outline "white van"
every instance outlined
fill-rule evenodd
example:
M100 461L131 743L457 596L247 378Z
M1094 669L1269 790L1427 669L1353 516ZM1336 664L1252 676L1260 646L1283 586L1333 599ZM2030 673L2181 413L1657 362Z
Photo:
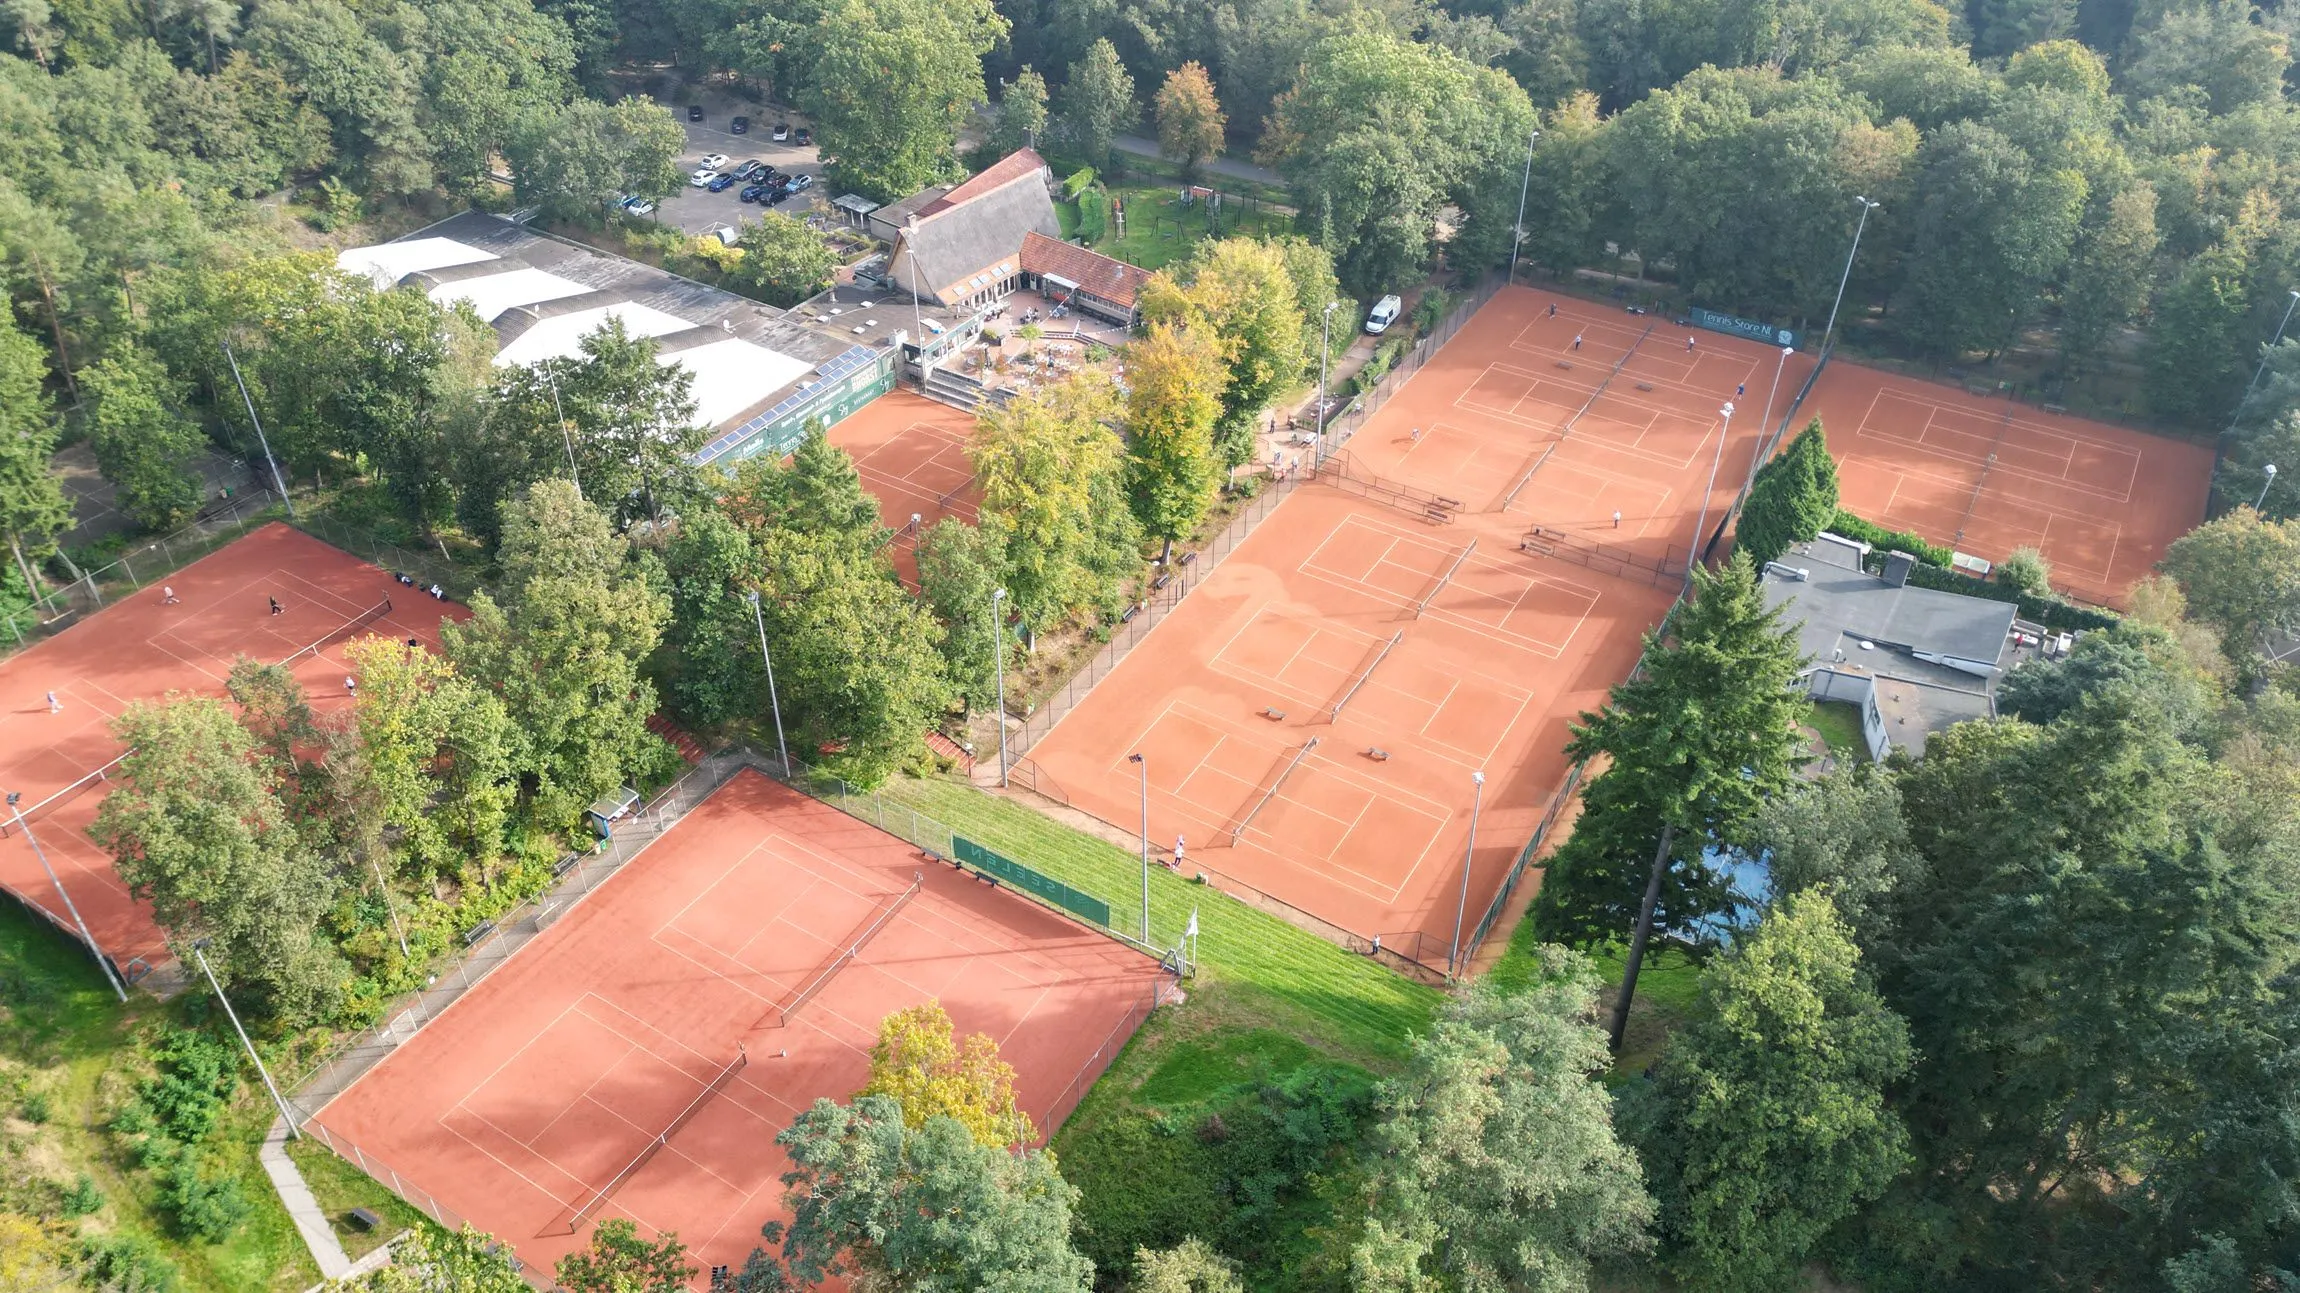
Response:
M1370 335L1378 335L1384 332L1398 317L1402 310L1402 299L1393 294L1384 296L1376 303L1366 319L1363 330Z

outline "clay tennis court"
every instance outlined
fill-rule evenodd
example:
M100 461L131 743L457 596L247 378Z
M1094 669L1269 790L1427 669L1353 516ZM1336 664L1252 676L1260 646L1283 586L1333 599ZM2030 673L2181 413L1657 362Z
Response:
M219 696L234 661L243 654L271 664L288 660L322 713L346 705L344 645L372 633L436 648L442 618L464 618L465 610L398 583L389 574L284 524L269 524L0 663L0 790L19 792L34 833L105 953L124 968L172 960L147 908L130 897L107 855L86 835L109 784L99 773L123 754L108 724L133 701L159 699L171 692ZM0 841L0 885L71 924L22 834L8 824ZM178 602L163 605L162 585L174 587ZM350 633L345 626L371 613L377 617ZM52 690L62 708L51 714L46 697ZM271 616L266 599L275 597L282 613Z
M886 1013L939 999L961 1033L987 1032L1016 1069L1019 1103L1045 1131L1058 1100L1085 1088L1117 1049L1102 1044L1145 1003L1159 972L1156 962L1017 896L925 859L911 845L746 769L316 1116L329 1141L387 1183L396 1175L510 1244L530 1267L547 1269L565 1252L586 1245L597 1219L627 1216L648 1232L675 1231L705 1266L741 1264L768 1219L785 1219L779 1177L789 1164L772 1139L817 1098L848 1099L868 1078L868 1050ZM603 1199L598 1194L684 1111L692 1117ZM790 1010L843 947L862 948Z
M2179 442L1833 360L1798 413L1800 422L1818 415L1839 466L1842 505L1859 516L1995 562L2024 545L2039 548L2051 564L2054 587L2083 600L2118 606L2133 584L2149 573L2171 542L2203 520L2212 459L2210 446Z
M865 488L878 500L881 524L895 530L892 555L902 579L914 588L917 583L915 548L918 537L945 516L975 521L979 496L965 448L974 428L973 415L906 390L895 390L870 403L829 429L828 439L853 457Z
M1151 840L1164 852L1182 835L1186 869L1251 886L1350 932L1433 966L1446 960L1461 899L1476 770L1488 776L1468 881L1466 926L1475 924L1565 777L1567 724L1631 670L1641 637L1670 604L1713 466L1720 465L1710 523L1739 486L1759 437L1755 415L1724 441L1716 407L1760 368L1770 381L1775 350L1703 332L1689 353L1683 328L1586 304L1508 288L1482 309L1341 450L1351 473L1458 503L1440 520L1323 482L1303 483L1029 753L1031 784L1129 832L1137 829L1140 771L1127 756L1146 756ZM1644 564L1649 577L1629 579L1518 546L1538 523ZM1803 376L1792 361L1781 400Z

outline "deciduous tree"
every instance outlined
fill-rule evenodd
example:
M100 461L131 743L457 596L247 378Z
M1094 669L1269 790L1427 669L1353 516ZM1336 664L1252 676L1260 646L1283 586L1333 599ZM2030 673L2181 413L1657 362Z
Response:
M807 38L815 58L798 97L811 116L821 149L841 187L890 202L957 173L956 132L986 95L980 59L1005 40L1010 25L987 0L842 0L825 6Z
M571 1293L687 1293L699 1271L675 1233L664 1233L651 1241L641 1236L631 1219L610 1216L596 1224L588 1247L562 1256L554 1272L559 1283Z
M1059 122L1072 148L1091 164L1108 166L1115 137L1135 125L1140 115L1132 79L1113 45L1105 38L1094 42L1081 60L1071 66L1058 101Z
M1689 1288L1757 1293L1789 1286L1829 1229L1879 1194L1909 1163L1906 1131L1886 1103L1885 1088L1906 1074L1913 1061L1905 1023L1882 1003L1860 965L1860 954L1825 891L1808 891L1779 901L1703 975L1694 1019L1674 1033L1648 1084L1632 1090L1622 1115L1628 1135L1637 1145L1658 1204L1665 1265Z
M1153 100L1161 155L1180 163L1184 177L1194 177L1207 160L1221 153L1227 121L1216 98L1211 78L1203 65L1191 60L1169 73Z
M268 778L254 737L222 702L204 696L132 704L111 724L113 735L127 750L90 831L138 897L149 904L172 945L188 962L194 943L206 942L208 962L221 982L266 1012L292 1024L307 1023L325 1014L342 989L348 970L319 929L338 886L323 863L309 853Z
M2179 585L2189 616L2218 630L2230 659L2241 664L2256 658L2267 634L2300 628L2300 525L2266 520L2242 506L2175 541L2168 549L2161 568Z
M745 226L737 245L743 254L732 277L758 291L769 303L788 308L828 287L841 261L820 236L798 219L770 209Z
M561 108L532 115L507 141L506 150L520 200L537 203L561 218L593 219L624 194L660 197L678 190L683 181L676 164L685 146L685 132L665 107L641 95L610 103L579 97Z
M531 1288L521 1276L507 1246L467 1226L455 1234L426 1227L413 1229L394 1246L392 1261L369 1276L328 1286L346 1293L524 1293Z
M791 1224L770 1223L762 1233L779 1255L756 1249L744 1277L760 1289L779 1287L789 1279L809 1286L842 1275L872 1287L911 1288L930 1286L953 1293L1086 1293L1093 1267L1072 1248L1069 1233L1077 1191L1062 1180L1049 1154L981 1146L957 1120L935 1116L914 1132L894 1099L865 1095L848 1108L820 1099L777 1138L794 1165L783 1177Z
M989 137L990 150L999 157L1035 144L1047 126L1049 91L1045 77L1030 67L1025 65L1005 87L1000 100L994 126Z
M993 592L1004 583L1005 555L990 531L947 516L926 532L916 548L922 596L943 626L941 649L949 682L973 709L995 704L995 643L1002 628L994 611Z
M1118 420L1120 404L1109 379L1090 370L1049 389L1026 392L1003 407L983 409L968 450L982 491L981 524L1007 558L1007 585L1014 614L1033 629L1051 627L1080 611L1115 608L1124 581L1138 572L1140 531L1125 500L1123 447L1108 425Z
M1213 441L1227 374L1220 350L1207 329L1188 321L1178 324L1156 321L1127 350L1127 481L1134 512L1148 535L1164 540L1168 554L1174 540L1192 532L1210 508L1219 479Z
M931 1001L891 1013L880 1022L878 1039L872 1048L869 1080L856 1097L885 1096L900 1102L905 1125L917 1132L930 1118L945 1117L959 1122L983 1146L1005 1148L1028 1144L1037 1137L1030 1120L1016 1105L1013 1068L1002 1059L995 1039L979 1032L957 1040L951 1020L938 1002Z
M1615 1139L1611 1101L1596 1078L1607 1066L1604 1035L1592 1022L1599 982L1583 957L1548 947L1536 983L1515 995L1482 989L1448 1003L1427 1037L1416 1038L1406 1071L1385 1086L1381 1122L1373 1134L1373 1199L1363 1234L1350 1257L1351 1286L1360 1293L1408 1293L1440 1281L1480 1293L1526 1288L1586 1289L1591 1264L1644 1251L1653 1210L1635 1156Z
M464 677L447 658L380 636L360 639L346 646L346 656L360 685L355 704L355 719L365 760L385 820L402 828L405 847L420 864L448 870L464 858L490 865L501 848L517 788L512 775L523 745L501 700Z
M80 374L86 399L89 442L103 477L114 485L119 509L142 527L154 530L170 528L190 515L202 501L204 482L194 465L208 444L198 425L183 414L183 393L162 364L143 347L129 344Z

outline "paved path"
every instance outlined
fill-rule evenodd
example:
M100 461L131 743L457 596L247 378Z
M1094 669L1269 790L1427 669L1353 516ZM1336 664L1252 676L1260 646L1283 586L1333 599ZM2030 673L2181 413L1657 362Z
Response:
M1263 183L1283 189L1288 187L1283 177L1273 170L1245 160L1224 156L1212 159L1204 164L1204 169L1211 173L1232 178ZM1128 153L1152 157L1161 156L1155 140L1133 135L1120 135L1113 140L1115 148Z
M341 1246L321 1208L283 1147L288 1133L285 1120L276 1118L259 1151L260 1161L326 1281L344 1279L353 1273L353 1265Z

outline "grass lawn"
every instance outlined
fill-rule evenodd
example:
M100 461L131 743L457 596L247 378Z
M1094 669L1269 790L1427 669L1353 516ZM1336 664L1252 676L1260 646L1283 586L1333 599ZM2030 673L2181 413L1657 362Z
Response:
M1831 753L1847 763L1865 763L1869 761L1868 748L1863 733L1860 711L1855 705L1845 702L1822 702L1811 705L1807 721L1821 736Z
M315 1140L306 1138L289 1142L287 1149L348 1256L356 1260L404 1231L433 1224L425 1215ZM362 1233L349 1220L350 1211L364 1206L383 1218L383 1224L372 1231Z
M1179 198L1179 183L1147 185L1130 183L1107 185L1114 199L1123 203L1126 216L1123 237L1118 234L1119 221L1113 213L1110 231L1096 246L1100 252L1152 271L1187 256L1199 240L1214 236L1279 236L1293 231L1293 217L1228 196L1217 221L1219 233L1210 227L1207 207L1203 202L1184 207Z
M235 1179L250 1208L247 1218L222 1245L180 1239L157 1207L157 1188L105 1128L143 1064L133 1040L138 1026L186 1008L136 993L125 1008L116 1002L96 966L77 945L9 899L0 898L0 1070L48 1099L51 1115L42 1124L10 1123L0 1139L0 1206L40 1208L85 1173L103 1194L103 1205L92 1215L70 1223L83 1236L117 1235L142 1240L174 1264L184 1290L303 1290L318 1280L318 1273L256 1159L258 1146L274 1114L250 1073L202 1150L211 1172Z
M1331 1051L1369 1061L1403 1057L1409 1032L1424 1031L1442 995L1276 918L1154 865L1151 876L1152 941L1169 946L1179 937L1194 907L1200 915L1200 990L1209 983L1236 988L1252 1001L1256 1017L1270 1019L1290 1033ZM896 778L881 793L965 836L1109 902L1116 925L1134 931L1140 919L1141 862L1136 854L1059 823L1017 802L943 780Z

